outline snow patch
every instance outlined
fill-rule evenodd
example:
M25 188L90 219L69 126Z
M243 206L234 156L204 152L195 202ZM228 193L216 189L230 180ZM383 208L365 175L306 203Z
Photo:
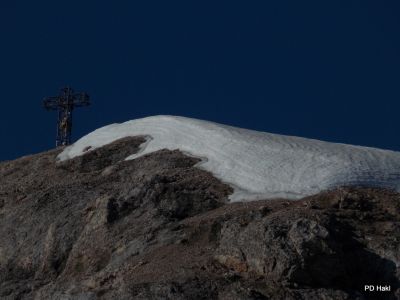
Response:
M303 138L279 135L243 129L195 119L171 116L155 116L131 121L120 124L113 124L96 130L82 138L59 154L58 159L64 161L83 154L85 149L91 146L90 151L122 138L130 136L147 136L146 142L142 146L140 152L126 158L133 159L161 149L178 150L203 159L197 166L212 173L221 180L234 188L234 193L230 197L230 201L254 200L280 197L295 199L314 194L324 190L343 185L354 185L382 187L394 189L400 192L400 152L326 142Z

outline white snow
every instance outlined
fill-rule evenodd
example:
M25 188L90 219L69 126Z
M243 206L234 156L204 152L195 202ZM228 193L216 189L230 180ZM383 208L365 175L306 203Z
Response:
M343 185L362 185L391 188L400 191L400 152L326 142L303 138L279 135L242 129L201 120L172 116L154 116L106 126L86 135L74 144L66 148L57 158L62 161L84 154L84 149L91 145L90 151L124 137L143 135L149 138L142 146L142 151L126 159L133 159L161 149L178 150L203 159L198 167L208 171L221 180L234 188L234 193L230 197L230 201L254 200L281 197L295 199L314 194L324 190Z

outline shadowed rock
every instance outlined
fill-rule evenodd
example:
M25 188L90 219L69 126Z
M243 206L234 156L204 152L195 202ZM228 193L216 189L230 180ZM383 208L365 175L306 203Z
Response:
M242 203L227 203L232 189L207 172L195 167L199 160L176 151L161 150L130 161L123 160L138 151L145 138L133 137L121 140L66 162L56 163L57 150L0 163L0 299L377 299L399 299L400 257L400 195L390 191L366 188L343 188L323 193L297 201L288 201L281 199ZM391 291L386 293L364 293L364 284L391 285Z

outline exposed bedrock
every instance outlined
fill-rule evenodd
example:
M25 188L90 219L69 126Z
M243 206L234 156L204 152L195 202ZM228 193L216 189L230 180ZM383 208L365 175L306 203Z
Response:
M161 150L130 161L123 159L139 150L144 137L123 139L66 162L56 164L57 150L0 163L0 299L378 299L400 299L400 195L391 191L369 188L340 188L296 201L282 199L266 200L244 203L227 203L232 189L205 171L195 167L199 160L176 151ZM389 292L366 292L363 287L367 285L391 286Z

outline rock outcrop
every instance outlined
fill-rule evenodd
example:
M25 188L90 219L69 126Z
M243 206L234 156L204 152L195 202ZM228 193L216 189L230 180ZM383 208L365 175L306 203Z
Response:
M145 138L136 137L121 140L66 162L56 163L57 150L0 163L0 299L377 299L400 299L400 194L391 191L369 188L345 187L295 201L280 199L240 203L228 203L228 196L233 190L207 172L195 167L199 160L177 151L161 150L130 161L124 161L125 157L138 151ZM392 287L388 292L364 292L364 285L379 285Z

